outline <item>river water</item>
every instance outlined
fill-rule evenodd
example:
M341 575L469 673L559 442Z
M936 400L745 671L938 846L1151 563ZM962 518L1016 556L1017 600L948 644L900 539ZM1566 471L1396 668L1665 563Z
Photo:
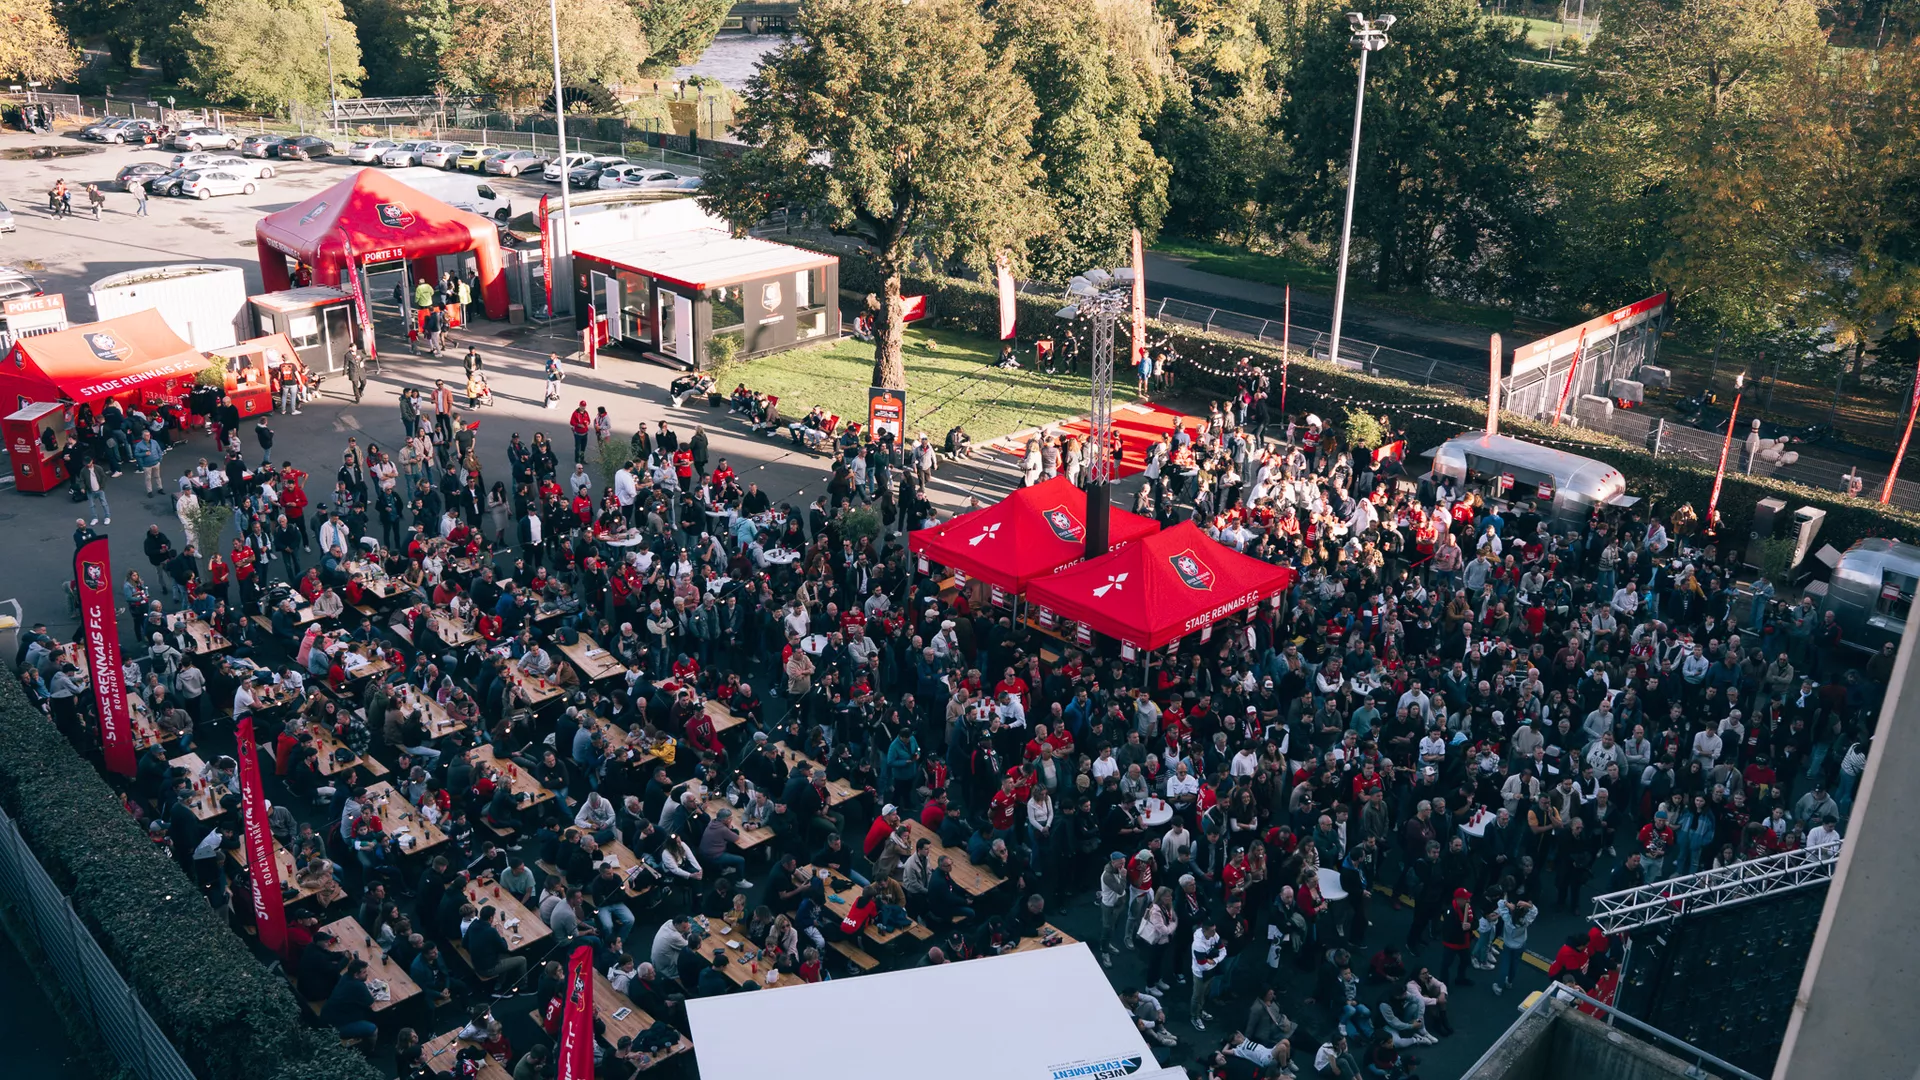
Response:
M750 34L731 32L717 36L706 52L694 64L676 69L674 78L681 79L696 75L714 78L729 88L737 91L743 89L763 56L789 39L779 34Z

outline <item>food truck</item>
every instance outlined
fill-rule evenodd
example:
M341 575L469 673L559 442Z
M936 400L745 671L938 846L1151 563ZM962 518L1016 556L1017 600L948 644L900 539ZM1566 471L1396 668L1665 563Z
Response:
M1585 522L1595 506L1628 507L1640 501L1626 493L1625 477L1615 468L1597 460L1502 435L1471 433L1454 437L1428 453L1432 461L1431 479L1452 478L1466 490L1479 490L1485 499L1498 500L1537 499L1540 511L1556 531L1574 528Z
M1920 583L1920 547L1884 538L1869 538L1859 541L1841 555L1832 572L1820 602L1821 611L1832 611L1842 629L1842 641L1876 652L1886 641L1898 642L1905 630L1917 587Z

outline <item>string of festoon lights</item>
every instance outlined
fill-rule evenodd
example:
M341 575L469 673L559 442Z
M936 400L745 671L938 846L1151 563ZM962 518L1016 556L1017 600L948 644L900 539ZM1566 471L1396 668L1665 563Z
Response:
M1319 380L1313 368L1305 367L1304 361L1289 366L1289 387L1320 400L1369 411L1384 411L1403 418L1423 420L1464 431L1478 430L1482 425L1463 423L1458 417L1440 416L1424 410L1434 407L1434 403L1414 404L1363 398ZM1205 358L1174 349L1172 335L1162 333L1149 336L1149 345L1166 345L1174 360L1201 373L1218 378L1233 379L1241 375L1241 363L1276 374L1281 364L1271 357L1234 352L1225 346L1210 342L1197 343L1203 354L1216 354ZM1528 432L1525 441L1588 452L1605 448L1606 443L1596 440L1575 440ZM1226 360L1231 367L1213 367L1205 359Z

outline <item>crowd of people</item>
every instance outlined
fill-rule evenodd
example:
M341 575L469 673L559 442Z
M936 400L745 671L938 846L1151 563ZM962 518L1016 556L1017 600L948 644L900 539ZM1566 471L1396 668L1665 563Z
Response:
M1349 447L1315 417L1266 433L1265 374L1243 370L1232 395L1150 452L1138 506L1165 521L1194 517L1224 544L1301 572L1283 601L1169 655L1150 672L1060 641L911 567L888 530L928 524L932 449L844 431L829 441L828 492L806 507L782 505L662 418L621 436L610 411L581 404L570 420L572 464L541 430L486 454L443 383L401 401L406 438L396 452L349 437L330 489L309 507L302 469L197 466L178 479L177 496L236 510L226 558L152 525L145 550L155 581L128 574L130 683L177 749L230 737L232 720L251 715L273 757L275 830L316 892L304 928L348 909L439 1001L472 1004L466 1034L525 1078L552 1074L546 1047L514 1045L482 985L551 1001L562 977L554 961L512 955L458 886L482 874L529 903L561 941L593 946L597 968L651 1015L684 1028L684 998L746 989L697 951L701 916L731 919L772 967L808 981L847 975L827 946L875 920L923 919L935 938L904 961L943 964L1001 951L1049 920L1079 920L1145 1038L1210 1076L1402 1079L1418 1068L1409 1051L1443 1038L1480 971L1495 995L1514 985L1534 921L1592 896L1775 851L1840 842L1892 657L1857 655L1810 605L1752 605L1733 586L1737 555L1688 522L1627 511L1559 522L1536 500L1411 480L1395 456ZM194 786L152 749L126 803L238 924L250 920L231 813L208 824L182 809ZM397 847L365 800L365 766L321 769L322 752L384 763L395 787L450 837L430 859ZM317 937L287 962L343 1035L374 1035L357 972ZM43 633L24 635L22 682L84 747L86 705ZM1553 953L1552 977L1604 995L1620 945L1582 928ZM915 818L1006 884L972 897L905 830ZM619 660L620 675L595 681L558 652L585 634ZM857 918L831 915L809 863L858 883ZM1076 467L1072 444L1030 447L1028 480ZM181 629L188 613L226 635L229 653L197 656ZM1380 904L1413 908L1403 941L1373 941ZM525 770L556 797L529 807L512 796L504 770ZM630 1076L644 1051L603 1044L604 1073ZM722 739L702 704L710 698L743 722ZM421 1065L412 1028L394 1044L403 1075ZM600 848L618 839L646 864L613 868ZM420 695L461 725L436 735ZM1148 798L1171 805L1170 821L1148 825ZM857 794L835 806L823 795L829 778ZM756 827L773 837L745 853L737 838ZM714 814L686 784L729 798ZM789 767L782 745L821 765Z

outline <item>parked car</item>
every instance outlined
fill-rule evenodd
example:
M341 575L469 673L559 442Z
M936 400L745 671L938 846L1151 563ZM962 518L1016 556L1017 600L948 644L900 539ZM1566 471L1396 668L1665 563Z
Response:
M186 178L199 170L192 168L170 170L166 173L148 178L146 184L148 194L156 196L173 196L181 193L181 186Z
M345 155L351 162L364 165L374 165L379 163L381 156L398 145L393 139L361 139L353 141Z
M209 127L201 126L184 128L175 132L169 137L168 146L173 149L187 151L200 151L214 149L236 150L240 143L240 137L236 134Z
M333 153L333 147L330 141L319 136L306 135L282 140L271 148L272 156L284 160L312 160L329 156Z
M230 156L211 152L192 152L172 155L166 165L170 170L191 169L207 166L218 159Z
M427 145L419 154L419 165L445 170L452 170L461 154L465 151L464 145L456 142L436 142Z
M530 150L516 150L488 159L485 164L486 172L490 174L517 177L530 170L544 166L548 160L546 156L538 152Z
M129 118L120 118L83 129L82 136L98 141L118 144L123 143L142 144L155 130L155 124L148 120Z
M0 232L13 232L16 228L14 216L4 202L0 202Z
M248 178L235 173L216 170L198 170L183 175L178 191L179 195L204 200L217 195L243 194L250 195L255 193L256 185Z
M627 165L608 170L599 177L597 186L601 188L630 188L646 190L676 190L687 186L690 180L697 186L698 178L681 176L675 173L653 167Z
M425 141L408 141L397 144L383 153L378 164L387 167L406 167L420 165L420 156L432 143Z
M591 188L596 186L599 177L606 169L625 164L626 158L613 155L598 155L588 161L575 166L569 173L569 181L572 186L579 188Z
M277 171L273 165L265 161L247 159L236 155L222 154L208 162L202 163L199 167L234 173L253 179L272 178Z
M263 158L271 156L273 147L284 141L284 137L268 134L255 134L242 139L239 149L242 156Z
M27 296L43 295L43 289L38 279L25 270L9 266L0 265L0 300L9 300Z
M169 165L151 161L132 164L125 166L116 174L114 182L122 191L126 190L130 181L137 179L147 183L174 170Z
M480 172L486 159L496 153L500 152L500 148L486 145L466 145L455 161L455 167L463 171Z
M593 159L593 155L580 152L568 152L557 158L549 159L542 170L542 178L549 182L558 183L562 174L562 169L571 170L585 164Z

